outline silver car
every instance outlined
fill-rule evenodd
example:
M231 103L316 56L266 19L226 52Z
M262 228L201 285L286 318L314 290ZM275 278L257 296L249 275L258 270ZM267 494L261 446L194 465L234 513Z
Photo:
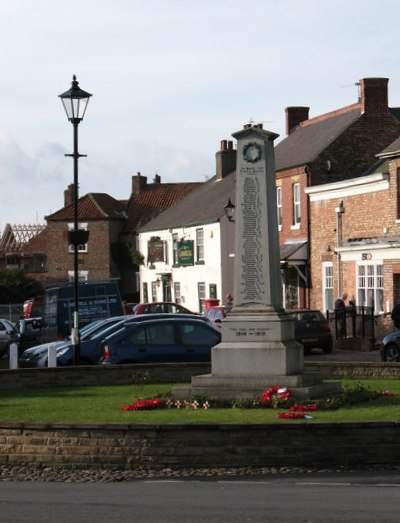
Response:
M6 319L0 319L0 357L1 357L8 352L10 344L15 341L18 342L18 336L16 328L14 324L10 321Z

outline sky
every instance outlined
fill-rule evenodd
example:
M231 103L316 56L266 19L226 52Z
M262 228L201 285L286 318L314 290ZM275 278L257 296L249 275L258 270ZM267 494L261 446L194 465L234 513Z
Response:
M45 224L45 217L63 207L64 191L73 180L73 160L65 155L73 151L73 129L66 116L58 95L69 89L75 73L82 89L92 94L85 117L79 126L79 152L88 156L79 160L79 194L105 192L117 199L129 199L132 175L139 172L151 182L157 173L163 182L205 181L215 174L215 155L222 142L249 122L263 123L264 129L280 134L275 143L285 137L285 107L298 105L310 107L311 117L357 102L357 81L369 77L389 77L389 106L400 107L400 50L397 21L400 17L400 2L394 0L130 0L0 0L0 229L9 224Z

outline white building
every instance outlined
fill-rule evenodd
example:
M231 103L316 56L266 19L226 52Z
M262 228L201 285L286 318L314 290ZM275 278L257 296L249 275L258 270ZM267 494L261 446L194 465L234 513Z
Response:
M233 143L223 140L220 149L217 153L217 175L170 208L163 212L139 230L139 251L144 256L145 264L140 267L140 298L142 302L171 301L181 304L194 312L199 312L205 309L205 300L218 300L223 303L225 295L232 292L234 249L234 224L225 217L224 208L229 198L234 199L234 172L236 164L236 151L233 147Z

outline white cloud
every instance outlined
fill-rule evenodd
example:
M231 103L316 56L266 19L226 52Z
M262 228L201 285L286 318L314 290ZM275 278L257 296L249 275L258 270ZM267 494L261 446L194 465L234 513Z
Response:
M67 3L54 0L1 0L0 15L2 19L0 67L3 72L0 88L0 178L2 182L0 223L33 221L59 208L63 202L63 191L72 180L72 160L63 156L72 149L72 128L66 118L57 95L69 88L73 73L77 75L83 89L93 93L85 120L79 127L79 149L89 157L80 159L79 169L81 193L101 191L125 199L130 191L130 177L139 170L151 180L156 172L165 181L201 180L215 173L215 154L221 139L228 138L252 117L267 128L284 136L284 107L291 105L309 105L311 116L354 102L357 97L356 81L366 76L384 76L390 78L389 97L392 106L400 106L400 87L398 37L393 22L400 13L398 0L339 0L299 2L295 0L167 0L71 0Z

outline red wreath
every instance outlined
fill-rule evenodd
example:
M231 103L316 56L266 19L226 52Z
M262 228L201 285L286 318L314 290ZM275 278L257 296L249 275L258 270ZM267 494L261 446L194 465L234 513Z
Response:
M288 400L291 396L291 392L287 389L283 387L279 386L272 386L265 390L260 399L260 402L263 404L269 405L269 404L282 402Z
M144 410L164 408L165 406L165 401L162 399L153 399L151 400L141 400L137 401L130 405L126 405L121 408L122 411L140 410Z

